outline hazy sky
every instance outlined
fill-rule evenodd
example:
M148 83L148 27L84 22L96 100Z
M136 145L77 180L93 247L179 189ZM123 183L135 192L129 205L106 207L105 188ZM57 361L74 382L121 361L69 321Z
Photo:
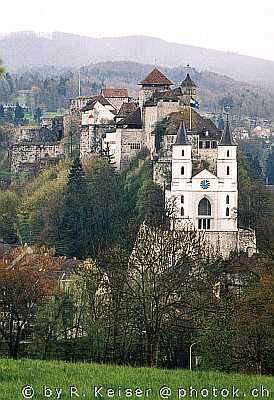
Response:
M32 30L39 32L47 32L58 31L74 33L95 37L137 35L147 35L161 38L170 41L241 53L274 60L274 0L166 0L83 0L79 1L71 0L15 0L1 2L1 17L0 32L5 33L13 31Z

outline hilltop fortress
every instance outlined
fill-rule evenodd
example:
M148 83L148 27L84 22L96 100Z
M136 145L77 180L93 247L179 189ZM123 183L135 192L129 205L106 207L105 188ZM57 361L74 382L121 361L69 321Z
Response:
M202 231L214 251L226 257L230 254L243 252L251 254L256 250L256 239L254 231L239 227L237 218L238 200L237 159L237 147L233 140L228 117L223 131L219 130L211 120L198 113L197 88L189 73L178 87L173 88L173 84L156 66L139 84L139 99L131 99L126 88L104 88L99 95L85 97L81 96L71 100L69 113L63 117L62 121L58 121L58 134L52 139L50 134L52 127L49 121L44 121L44 130L47 130L47 145L45 156L41 156L41 143L34 143L27 129L21 130L17 142L13 147L13 172L24 170L24 162L29 166L33 160L37 161L37 147L38 145L40 158L65 157L67 147L71 154L77 141L81 158L89 157L93 153L106 155L117 170L121 171L128 167L133 159L144 149L149 152L153 167L154 181L164 188L166 201L173 203L175 212L174 219L174 229L184 228Z

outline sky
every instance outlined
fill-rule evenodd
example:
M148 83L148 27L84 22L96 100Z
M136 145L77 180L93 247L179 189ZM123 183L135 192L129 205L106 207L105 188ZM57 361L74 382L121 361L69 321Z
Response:
M168 41L239 53L267 59L274 60L274 0L165 0L83 0L79 1L59 0L14 0L1 2L1 16L0 33L7 33L17 31L51 32L55 31L73 33L93 37L113 37L135 35L146 35L160 38Z

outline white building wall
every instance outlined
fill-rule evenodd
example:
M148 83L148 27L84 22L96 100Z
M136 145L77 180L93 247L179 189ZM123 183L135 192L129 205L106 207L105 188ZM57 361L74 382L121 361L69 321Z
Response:
M237 173L236 146L218 146L217 172L217 176L205 169L192 178L192 145L172 145L172 181L170 193L167 193L167 198L173 198L176 204L177 212L176 217L187 224L191 224L195 230L199 228L198 220L204 218L210 219L210 231L223 232L238 232L237 221L238 195L237 180ZM203 198L207 198L211 205L211 216L198 216L198 207L199 203ZM203 182L207 183L206 187L203 188ZM229 167L229 175L227 175L227 167ZM184 167L183 175L181 167ZM182 213L182 207L184 212Z

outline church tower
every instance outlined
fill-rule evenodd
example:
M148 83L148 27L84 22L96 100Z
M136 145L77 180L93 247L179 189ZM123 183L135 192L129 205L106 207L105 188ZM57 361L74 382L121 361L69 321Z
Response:
M177 134L176 140L172 147L172 178L171 191L176 193L176 205L179 212L179 217L184 217L189 214L189 200L185 192L190 181L192 176L192 148L191 144L188 144L186 127L184 122L181 122Z
M220 211L219 209L221 223L220 225L222 229L231 230L237 230L237 214L238 202L237 167L237 147L234 142L232 136L229 121L227 116L226 125L220 142L218 146L217 167L217 176L222 186L222 194L220 200Z

